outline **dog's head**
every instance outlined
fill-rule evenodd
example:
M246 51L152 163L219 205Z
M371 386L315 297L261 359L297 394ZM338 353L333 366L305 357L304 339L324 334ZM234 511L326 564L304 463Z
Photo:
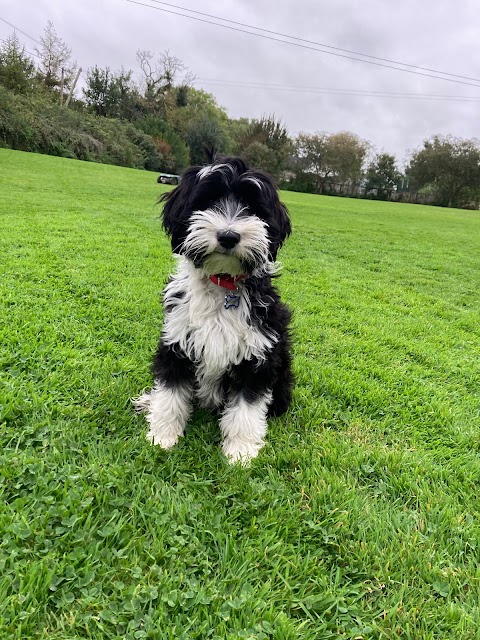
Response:
M244 273L249 274L275 261L278 250L291 231L291 227L287 209L280 201L274 182L268 174L248 168L244 161L238 158L225 158L203 167L197 166L186 169L179 186L164 195L163 227L171 239L173 251L186 257L208 274L225 273L235 276Z

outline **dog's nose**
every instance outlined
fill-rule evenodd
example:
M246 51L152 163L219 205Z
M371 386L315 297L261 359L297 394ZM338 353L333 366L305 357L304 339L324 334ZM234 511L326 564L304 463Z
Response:
M231 249L237 245L241 237L239 233L229 230L218 232L217 237L218 241L221 246L226 249Z

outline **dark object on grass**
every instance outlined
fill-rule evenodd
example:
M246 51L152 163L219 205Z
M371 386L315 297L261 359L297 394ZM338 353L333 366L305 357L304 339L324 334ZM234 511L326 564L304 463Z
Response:
M161 173L157 179L157 183L164 184L174 185L178 185L180 182L181 177L179 175L171 174Z

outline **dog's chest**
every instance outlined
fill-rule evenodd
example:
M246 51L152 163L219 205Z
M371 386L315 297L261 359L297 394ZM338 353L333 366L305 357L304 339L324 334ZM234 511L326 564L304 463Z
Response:
M173 281L167 288L165 295L165 306L166 310L163 333L163 339L166 344L177 344L181 349L196 365L199 375L203 378L218 378L233 365L254 358L263 359L267 350L271 348L277 336L268 335L250 321L250 305L246 291L240 291L238 308L225 308L225 295L230 292L214 285L200 283L194 287L195 282Z
M255 350L255 329L248 325L247 315L244 308L246 302L241 298L238 308L224 309L225 294L221 292L191 292L175 304L166 315L164 329L164 341L172 343L178 343L188 357L204 370L206 375L222 374L230 365L238 363Z

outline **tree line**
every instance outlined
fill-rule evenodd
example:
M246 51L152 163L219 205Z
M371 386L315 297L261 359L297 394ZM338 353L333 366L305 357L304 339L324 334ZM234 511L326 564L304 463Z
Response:
M53 24L48 22L35 50L35 61L26 51L16 32L0 43L0 146L61 156L135 167L160 172L177 173L190 164L203 164L207 153L238 154L254 166L272 174L283 188L314 193L425 202L445 206L480 208L480 144L476 139L468 140L437 136L424 141L422 146L412 153L405 167L400 168L393 154L376 151L369 142L348 131L304 133L292 138L283 122L273 115L266 115L259 119L232 119L211 94L195 87L195 76L178 58L166 51L158 54L141 50L136 52L136 71L96 66L84 72L81 95L70 100L79 71L71 49L56 32Z

